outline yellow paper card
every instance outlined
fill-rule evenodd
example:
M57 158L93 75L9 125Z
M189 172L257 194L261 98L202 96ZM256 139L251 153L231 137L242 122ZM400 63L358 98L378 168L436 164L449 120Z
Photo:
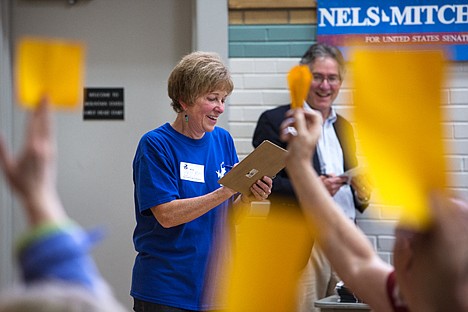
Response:
M238 232L234 257L234 263L227 280L227 290L224 294L228 312L249 311L294 311L296 307L297 283L303 268L310 256L310 233L307 228L303 217L286 212L271 214L266 218L248 217L238 227Z
M28 108L32 108L36 106L43 97L47 97L54 107L59 107L72 108L79 104L82 100L84 69L84 47L81 43L59 40L27 37L20 40L17 47L16 60L16 86L18 99L21 104Z
M295 65L289 72L287 77L289 90L290 90L291 104L291 109L299 108L303 107L304 103L309 91L311 84L312 78L312 74L310 71L309 66L305 65Z
M402 206L401 223L415 229L422 229L428 225L430 221L428 198L430 191L443 189L447 183L445 174L444 147L442 139L442 124L441 91L443 86L444 66L444 57L441 51L402 51L380 50L356 50L353 55L352 65L354 78L355 114L356 127L364 155L368 163L369 175L373 178L375 185L385 204Z

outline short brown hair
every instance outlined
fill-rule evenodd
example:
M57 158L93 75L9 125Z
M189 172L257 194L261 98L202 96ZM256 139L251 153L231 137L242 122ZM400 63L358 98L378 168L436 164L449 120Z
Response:
M212 91L219 90L226 91L228 95L232 92L234 85L229 71L222 61L219 55L215 53L197 51L189 54L182 58L180 62L173 69L168 79L168 95L172 100L171 105L175 112L179 113L183 111L182 104L178 101L182 101L190 105L194 104L197 98Z

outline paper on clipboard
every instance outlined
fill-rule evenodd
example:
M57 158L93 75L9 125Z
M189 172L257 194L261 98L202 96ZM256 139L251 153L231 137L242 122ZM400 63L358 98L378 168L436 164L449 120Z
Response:
M218 181L221 184L234 190L246 195L250 194L250 187L258 180L265 176L273 177L281 170L285 167L285 161L288 151L265 139L258 147L234 167Z

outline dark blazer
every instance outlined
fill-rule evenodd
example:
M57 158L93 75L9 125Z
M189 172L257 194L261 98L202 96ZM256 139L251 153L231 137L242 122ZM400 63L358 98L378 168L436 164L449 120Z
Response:
M285 117L285 113L290 109L290 104L277 107L263 112L259 118L253 137L252 143L255 148L264 140L268 140L284 148L288 148L286 144L280 140L280 133L279 135L280 126ZM337 114L337 119L334 124L334 128L343 151L344 163L344 171L354 168L358 165L356 154L356 144L352 125L343 117ZM281 170L276 176L273 182L272 194L269 197L273 207L275 205L285 206L298 207L298 203L291 183L285 170ZM316 150L312 160L314 168L318 174L321 174L320 169L320 164ZM354 194L354 190L352 190L355 206L358 211L362 212L367 208L368 204L362 204L358 202Z

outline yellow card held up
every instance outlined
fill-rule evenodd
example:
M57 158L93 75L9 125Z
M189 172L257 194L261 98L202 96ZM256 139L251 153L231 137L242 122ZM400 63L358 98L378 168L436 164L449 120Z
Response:
M355 93L355 117L357 133L361 142L362 150L368 164L369 173L385 204L402 206L401 224L414 229L423 229L430 224L430 218L428 197L431 191L444 189L447 183L442 136L442 120L441 93L444 79L444 57L441 51L433 51L355 50L352 59Z
M232 267L225 282L227 291L222 294L228 307L226 311L230 312L247 311L294 311L296 307L297 285L305 264L310 256L310 233L305 225L304 217L285 210L278 213L270 215L266 218L256 217L248 217L237 227L236 248L234 254Z
M296 65L289 72L287 77L291 100L291 108L294 109L303 107L304 102L308 94L311 85L312 77L309 66L305 65Z
M75 108L82 100L84 72L84 45L78 42L65 41L61 40L30 37L25 37L18 43L16 55L16 89L19 102L27 108L32 108L36 106L43 97L47 97L54 107L69 108Z

